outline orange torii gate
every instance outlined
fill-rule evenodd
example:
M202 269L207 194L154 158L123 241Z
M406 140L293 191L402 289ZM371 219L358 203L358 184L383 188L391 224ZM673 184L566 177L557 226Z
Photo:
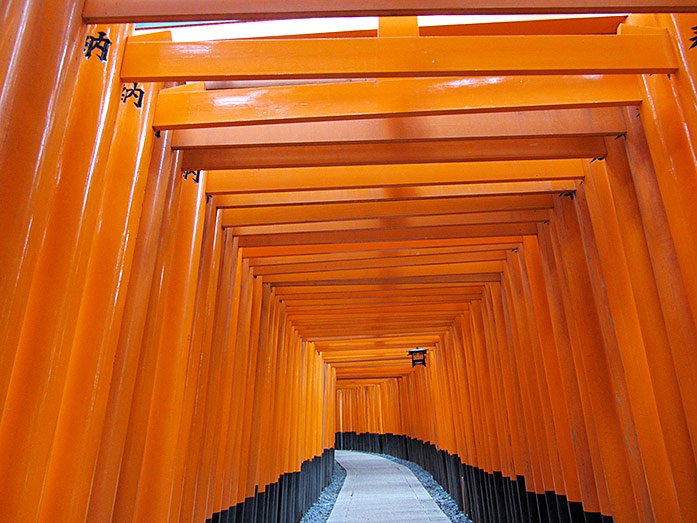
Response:
M550 1L410 2L345 0L340 9L324 2L88 1L41 4L13 1L4 12L5 45L0 46L0 166L8 177L0 187L0 402L0 520L181 521L297 521L330 478L334 447L381 451L421 462L475 521L692 521L697 519L697 292L695 227L697 96L696 1ZM381 15L378 34L287 35L281 38L172 42L170 32L134 32L133 21L232 20ZM413 15L544 13L635 13L624 16L453 25L426 35ZM426 366L412 366L407 349L427 348Z

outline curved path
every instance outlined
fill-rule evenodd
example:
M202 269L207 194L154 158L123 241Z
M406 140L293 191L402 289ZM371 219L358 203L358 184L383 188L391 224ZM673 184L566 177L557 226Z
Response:
M408 468L384 458L371 454L352 451L336 451L335 458L347 471L347 476L327 523L360 523L373 521L398 523L413 522L426 522L449 523L449 519L440 509L419 481Z

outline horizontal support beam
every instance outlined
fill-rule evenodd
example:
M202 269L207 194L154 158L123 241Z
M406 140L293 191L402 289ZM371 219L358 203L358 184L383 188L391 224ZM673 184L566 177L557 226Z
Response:
M301 272L333 271L345 269L354 269L372 267L389 267L452 263L468 261L505 260L506 256L504 251L486 251L482 252L476 252L449 254L425 255L387 258L379 258L368 260L351 260L314 263L298 263L283 265L273 265L254 268L254 274L260 275L279 274L289 274Z
M409 228L464 225L543 222L550 220L550 211L546 209L527 210L435 215L423 216L330 221L252 226L233 226L226 222L223 213L222 226L230 228L231 233L237 236L262 235L270 235L305 232L337 231L382 230Z
M222 210L222 224L238 226L282 224L374 218L384 218L478 212L482 212L531 209L546 209L554 207L554 196L547 194L539 195L509 196L483 196L402 201L366 202L347 204L311 204L300 206L283 206L230 208Z
M524 239L518 235L510 235L493 238L482 237L415 239L389 239L382 241L351 241L347 243L321 244L302 244L255 246L247 246L240 250L240 255L247 258L253 258L271 256L281 256L307 254L344 253L349 252L372 251L384 249L420 248L466 246L489 246L512 243L521 243Z
M338 337L324 338L319 338L312 340L316 347L329 345L336 346L344 346L347 344L351 345L355 343L361 343L367 341L378 343L384 341L387 343L398 340L402 340L406 342L411 340L417 343L421 340L428 340L435 343L441 339L439 334L419 333L404 333L393 335L381 335L367 334L342 338Z
M444 335L448 331L450 327L430 328L416 328L408 329L402 327L400 328L390 328L372 329L369 333L377 335L392 335L410 332L416 334L437 334ZM303 338L311 341L315 339L330 338L349 338L357 335L361 335L361 331L342 329L341 331L331 332L323 331L301 330L298 331ZM381 369L337 369L337 378L340 376L357 376L361 377L372 376ZM386 373L386 375L394 375L397 371L395 368L395 372ZM411 372L414 370L410 368L404 372ZM358 373L352 375L351 373Z
M341 347L348 348L365 346L366 344L377 347L383 346L390 347L397 345L400 346L404 345L409 346L420 343L428 344L428 347L433 347L435 342L439 340L438 336L405 336L383 337L378 337L364 336L366 337L357 338L350 340L327 340L323 341L315 340L315 347L319 350L330 350L333 348Z
M453 322L461 313L469 311L469 303L461 303L459 309L443 312L435 311L431 312L422 308L423 309L413 312L401 312L393 310L389 305L364 312L353 309L326 311L319 309L302 310L293 312L292 316L288 316L288 320L297 328L312 327L328 327L349 326L356 323L368 325L370 324L391 325L409 324L415 326L422 322Z
M480 293L485 286L477 284L454 285L438 284L425 285L403 284L373 285L340 285L328 286L316 285L283 287L279 286L275 287L275 294L280 297L285 296L303 296L308 293L322 292L325 293L343 293L389 291L420 290L432 290L437 289L444 292L455 290L462 292L462 290L475 290Z
M323 353L324 362L339 363L349 363L368 362L372 360L381 361L389 361L387 360L411 362L411 360L405 349L395 348L396 349L366 350L352 351L352 350L333 353Z
M363 372L359 375L353 375L347 374L345 375L341 374L347 371L337 370L337 380L340 379L355 381L360 379L361 380L380 381L388 379L395 379L406 376L413 372L415 369L410 369L400 374L396 372L392 373L386 372L382 374L378 375L371 370L370 372Z
M366 306L375 305L391 306L439 303L459 303L463 304L475 300L482 300L482 294L467 294L447 295L439 296L434 293L427 295L398 297L400 296L365 298L354 298L346 297L331 299L316 299L300 300L286 299L282 301L287 304L286 311L299 311L303 312L312 311L322 311L339 307L349 310L353 308L358 308Z
M580 75L605 74L651 74L676 72L678 65L668 35L557 35L508 37L500 36L346 38L342 39L251 39L190 42L152 42L128 41L120 74L123 82L178 82L200 80L231 80L402 77L409 76L442 77L452 76L541 75L569 74Z
M409 322L404 322L394 325L362 325L356 322L344 325L315 327L307 326L301 326L297 328L302 337L312 339L316 337L357 335L376 334L382 334L386 335L393 334L444 333L452 326L452 321L447 321L434 324L426 324L422 325L416 324L410 325Z
M437 141L433 142L413 142L409 144L393 143L327 145L260 147L250 147L230 149L188 150L183 153L182 168L186 170L269 169L304 167L320 167L344 165L362 165L483 161L516 161L520 160L586 158L604 157L608 152L603 137L551 138L530 139Z
M433 310L427 309L421 304L409 310L404 310L400 308L385 306L360 310L356 309L344 312L339 308L334 311L313 312L309 313L297 312L288 315L288 319L295 325L339 325L343 324L350 325L358 319L366 323L387 324L403 323L407 321L416 325L421 322L452 321L462 312L469 309L465 303L460 305L454 304L451 308L440 310Z
M231 194L219 194L214 197L214 205L219 208L272 206L276 205L288 207L309 204L356 202L379 202L420 200L438 198L474 196L502 196L544 194L569 192L575 190L575 182L571 180L545 181L474 184L410 186L393 186L386 188L364 188L325 190L309 190L286 192L264 192L263 197L255 193Z
M383 291L344 293L326 293L322 294L312 293L296 295L290 295L283 297L282 302L289 304L294 304L303 305L315 303L320 304L325 304L349 302L391 300L427 300L432 297L439 297L445 300L454 300L461 299L467 301L474 299L478 299L482 297L481 291L469 291L462 289L427 288L423 289L417 289L422 292L410 291ZM276 287L276 289L281 289L281 287Z
M355 355L351 357L333 357L325 358L326 362L331 363L334 367L339 368L365 367L382 366L389 364L396 364L410 365L411 359L404 351L400 354L376 355Z
M206 190L207 194L291 191L314 189L337 189L423 185L472 184L509 182L583 179L588 169L588 161L574 159L569 160L552 160L509 162L505 161L427 164L408 164L349 166L339 166L319 168L261 169L214 171L207 173Z
M309 285L353 285L376 284L384 285L397 284L426 284L443 283L452 284L475 283L486 283L501 282L501 272L495 272L491 273L480 273L448 275L436 275L409 277L393 278L386 277L367 279L343 280L318 280L310 282L289 282L285 284L281 283L279 284L289 286L296 285L300 286Z
M493 114L489 113L455 114L427 116L373 118L369 119L294 123L285 125L270 124L233 127L177 130L173 134L172 147L176 149L208 149L258 146L394 142L500 138L537 138L547 136L568 137L593 136L617 136L625 133L626 127L620 108L603 107L594 109L584 108L503 112ZM512 95L519 94L517 89Z
M401 16L445 14L524 14L666 12L697 12L697 3L692 0L465 0L432 0L428 1L404 0L343 0L339 3L310 0L199 0L194 1L186 0L85 0L82 19L87 23L102 23L160 21L243 20L349 16Z
M353 252L342 252L315 254L306 254L289 256L263 257L248 258L250 266L259 268L283 266L290 264L305 263L314 263L383 260L398 259L408 257L418 257L451 254L458 254L513 249L519 247L518 243L511 242L494 245L451 246L445 247L387 249L367 250L360 250Z
M537 235L537 225L533 223L503 223L502 224L470 225L400 228L402 229L344 231L292 233L267 235L243 236L239 237L239 247L248 247L294 245L331 244L374 241L423 240L458 238L504 237L518 235Z
M299 328L304 327L314 328L327 327L354 326L358 323L368 326L374 325L387 326L398 326L403 325L420 326L425 324L442 323L449 323L456 319L459 314L468 310L467 306L463 304L460 308L442 312L436 311L432 313L422 308L411 311L396 311L387 307L364 311L357 311L314 314L296 314L287 317L294 326Z
M423 308L431 304L452 303L459 303L463 309L469 306L469 303L473 301L478 301L475 299L468 300L463 300L459 302L447 302L426 300L419 302L400 302L370 303L366 303L366 305L376 305L384 309L388 310L392 307L403 305L419 305ZM332 310L327 308L319 307L311 308L299 307L292 312L302 314L317 314L318 319L323 314ZM351 306L347 309L345 309L346 313L351 313ZM344 309L337 308L332 309L335 311ZM342 308L342 305L337 306Z
M415 276L450 275L503 272L503 261L478 261L476 262L469 262L435 265L355 269L340 270L328 272L310 272L291 274L264 275L264 282L271 283L324 280L359 279L390 279Z
M637 78L625 75L581 76L500 77L493 81L487 78L410 78L327 84L316 84L228 90L197 90L173 88L159 92L153 126L157 129L189 129L283 123L315 123L345 119L456 114L491 112L635 105L643 99ZM271 132L277 135L287 132L279 128ZM373 124L373 135L377 133Z

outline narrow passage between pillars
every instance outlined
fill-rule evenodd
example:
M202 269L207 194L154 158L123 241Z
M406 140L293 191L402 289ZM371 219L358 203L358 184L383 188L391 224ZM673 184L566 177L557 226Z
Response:
M336 451L335 458L346 470L347 476L327 523L345 523L370 521L393 522L422 522L449 523L448 519L415 476L408 468L384 458L370 454L352 451Z

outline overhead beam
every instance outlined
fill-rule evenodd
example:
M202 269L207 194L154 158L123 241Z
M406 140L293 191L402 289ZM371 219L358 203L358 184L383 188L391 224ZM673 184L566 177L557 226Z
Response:
M447 308L431 310L426 308L425 310L423 304L406 309L406 307L377 306L361 309L353 309L345 311L339 308L332 311L310 312L296 311L288 313L288 318L296 325L333 325L331 323L351 325L352 320L359 319L367 321L365 322L388 324L408 321L413 323L439 321L451 321L459 314L468 309L467 304L447 304Z
M299 334L305 339L310 341L321 338L348 338L362 334L354 330L350 331L346 330L336 332L299 331ZM446 327L432 328L409 329L409 332L416 333L435 333L443 335L449 330L450 326ZM377 335L388 335L399 334L406 331L404 328L385 328L381 329L373 329L370 333ZM374 372L379 369L358 369L360 377L375 375ZM343 369L337 369L337 378L341 373ZM412 372L411 367L404 372ZM346 368L344 372L350 370ZM393 373L389 373L391 376Z
M296 168L282 169L248 169L213 171L207 173L206 190L207 194L291 191L314 189L346 189L351 188L426 185L471 184L509 182L583 179L588 168L588 162L582 159L508 162L504 161L424 164L406 164Z
M640 74L671 73L677 71L678 63L667 34L589 35L499 36L347 38L343 39L251 39L186 42L156 42L128 41L120 75L124 82L176 82L202 80L246 80L279 79L425 77L520 75L545 75Z
M550 137L533 139L483 140L468 140L425 142L414 142L406 146L400 143L357 144L260 147L250 147L230 149L198 150L183 151L182 168L188 170L265 169L304 167L321 167L343 165L362 165L483 161L584 158L604 157L608 152L603 137L559 138Z
M403 363L410 364L410 358L405 350L400 353L386 354L382 355L378 354L370 354L362 355L358 354L350 356L334 356L324 357L325 361L331 363L338 368L345 368L353 366L359 366L384 365L387 363Z
M102 23L160 21L243 20L346 16L392 16L448 14L542 14L575 13L680 12L697 12L697 2L690 0L466 0L433 0L427 1L405 0L343 0L339 3L314 0L201 0L194 2L186 0L118 0L86 0L83 9L83 20L87 23Z
M482 78L406 78L358 82L265 87L252 89L217 90L167 89L159 92L153 126L157 129L190 129L214 127L245 126L260 124L318 122L341 119L457 114L483 112L618 106L637 104L643 99L637 78L625 75L595 76L559 76L499 77L494 81ZM277 129L276 134L285 132Z
M305 232L336 231L383 230L409 228L464 225L541 222L550 220L551 212L546 209L534 209L528 210L446 214L439 215L374 218L285 224L238 226L226 222L224 213L222 219L222 227L229 227L232 234L238 236L261 235L272 235Z
M415 343L427 343L429 347L433 347L435 342L439 340L438 336L406 336L384 337L376 337L366 336L350 340L316 340L315 343L316 350L327 350L333 347L359 347L368 344L378 346L385 346L404 345L409 346Z
M301 310L290 311L287 316L295 324L329 324L333 321L343 320L350 325L352 317L387 323L400 322L406 319L413 321L451 320L461 312L468 310L468 303L453 304L433 304L437 305L449 305L449 307L441 310L426 309L423 304L413 305L411 309L403 310L408 306L396 306L390 305L372 306L360 309L359 308L345 309L339 307L332 310L313 310L309 311Z
M480 273L492 273L503 272L503 261L478 261L436 265L431 265L381 268L349 269L333 271L329 273L321 272L312 272L289 274L268 275L263 278L265 282L270 283L309 282L327 280L383 279L387 280L391 279L415 276L458 275L468 275Z
M424 286L427 288L410 290L406 289L402 291L385 291L378 290L370 292L362 291L364 292L355 291L351 293L340 293L336 292L296 294L283 295L281 299L284 303L305 303L303 302L323 303L340 302L344 300L365 300L418 299L423 300L430 296L439 296L445 299L455 299L460 298L469 300L474 296L481 298L482 294L481 290L468 289L463 286L455 287L448 289L441 287L432 287ZM283 287L276 287L277 295L279 291Z
M462 289L482 291L483 285L476 284L458 285L433 284L429 285L399 284L374 284L372 285L336 285L331 287L319 285L298 287L299 286L285 287L279 286L274 288L277 296L302 296L308 293L322 292L329 293L342 293L365 292L388 291L417 290L429 289L430 290L436 289L443 290L444 292L455 289L461 291Z
M382 334L386 335L428 333L445 333L452 324L452 321L446 321L435 324L418 324L410 325L406 322L395 325L369 325L363 326L356 322L352 324L340 325L334 327L328 326L324 326L317 328L306 326L302 326L297 329L303 338L312 340L316 337L333 337L342 336L374 334Z
M381 218L495 211L552 208L554 204L554 197L548 194L512 196L480 196L460 198L420 199L406 202L402 201L368 202L345 204L310 204L302 206L264 206L260 201L261 206L254 208L246 207L226 209L222 211L222 225L233 225L237 226L281 224L373 218Z
M401 297L397 296L366 298L353 298L347 297L331 299L317 299L301 300L287 299L283 301L287 306L286 310L290 311L295 310L304 312L311 311L321 311L341 307L348 310L370 305L383 305L387 306L396 305L414 305L419 304L423 306L426 303L459 303L463 304L472 301L481 300L481 294L467 294L447 295L439 296L435 294L430 295L408 296Z
M374 241L363 242L353 241L347 243L290 245L280 246L247 246L240 250L241 255L248 258L271 256L280 256L306 254L341 253L346 252L371 251L386 249L419 248L463 246L491 246L506 243L519 243L523 241L522 237L517 235L504 236L506 237L490 238L485 237L417 239Z
M321 168L308 168L210 171L207 175L206 191L210 194L253 193L256 203L266 198L256 194L277 191L296 191L304 187L311 195L313 190L379 187L387 194L394 194L398 196L415 194L408 191L410 186L485 184L492 184L505 190L508 183L566 182L584 178L587 168L587 162L580 160L550 160L546 161L496 162L344 166ZM557 190L558 185L550 185L548 190Z
M217 208L239 207L257 207L261 205L290 207L304 205L309 203L318 204L324 203L401 201L466 196L502 196L562 193L573 191L575 187L573 180L542 181L472 184L412 186L396 186L373 188L367 188L315 190L304 190L284 192L265 192L262 197L255 193L229 194L225 193L216 195L213 200Z
M328 344L351 344L355 342L361 342L367 340L373 340L379 343L382 340L415 340L417 341L425 339L434 342L438 341L440 338L440 334L432 333L401 333L403 334L387 335L382 335L368 334L346 337L319 337L309 341L313 342L316 346Z
M511 111L496 113L451 114L428 116L408 116L335 121L303 122L284 125L267 124L233 127L177 130L173 134L172 147L176 149L225 148L256 146L396 142L494 138L533 138L547 136L616 136L626 133L626 128L621 109L612 107L545 110Z
M449 254L423 255L417 256L376 258L369 260L351 260L315 263L298 263L283 265L274 265L258 267L254 267L254 274L260 275L277 274L288 274L300 272L334 271L344 269L352 269L372 267L387 267L434 264L451 263L466 261L505 260L507 255L502 251L486 251L482 252L476 252Z
M445 239L455 238L460 239L467 238L500 237L523 235L536 235L538 226L534 223L500 223L502 224L466 225L426 227L417 227L394 229L355 230L345 231L330 231L257 235L253 236L239 236L239 247L252 247L280 245L298 245L352 243L373 241L422 240Z
M432 284L436 283L443 284L484 283L501 282L501 272L481 273L483 272L475 272L470 274L437 275L406 277L398 277L392 278L384 276L373 278L334 280L314 280L306 282L279 282L279 285L288 286L298 285L299 286L309 285L313 286L318 285L325 285L329 286L338 285L353 285L376 284L384 285L397 284ZM271 287L275 286L272 282Z
M450 254L457 254L512 249L519 247L519 243L512 242L493 245L452 246L438 247L361 250L345 252L323 253L318 254L312 253L288 256L276 256L247 258L251 267L270 267L301 263L316 263L370 260L397 259L409 257L417 257Z
M330 352L323 354L325 361L335 361L339 362L343 361L347 362L361 360L366 358L385 359L389 359L397 357L401 360L411 361L410 360L405 349L400 347L395 347L393 348L352 350L352 349Z
M345 312L340 311L317 313L313 312L305 314L298 313L287 317L296 328L304 327L315 328L326 327L330 328L343 326L350 327L354 326L358 323L368 326L372 325L379 326L398 326L406 324L412 326L437 323L450 323L461 313L467 310L466 305L459 308L440 312L436 311L432 313L418 309L411 311L394 311L390 307L376 308L364 311L353 310Z

